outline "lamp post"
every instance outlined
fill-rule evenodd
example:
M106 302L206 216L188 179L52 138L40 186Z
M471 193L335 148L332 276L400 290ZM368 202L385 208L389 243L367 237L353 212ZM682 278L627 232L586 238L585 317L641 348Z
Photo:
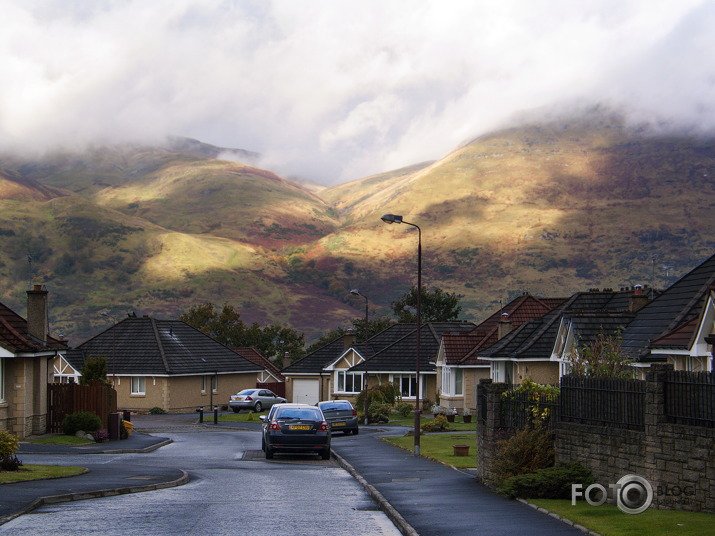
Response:
M116 326L117 322L115 317L110 314L106 312L103 312L99 315L112 319L113 323L112 334L112 376L113 378L112 383L112 387L116 389L116 361L115 357L116 339Z
M368 372L366 369L363 374L364 374L364 378L363 387L365 391L364 404L364 420L365 426L369 424L368 412L369 406L368 387L367 382ZM360 296L365 299L365 314L364 341L368 341L368 301L367 297L360 293L358 289L353 289L349 292L353 295Z
M418 232L417 271L417 294L416 315L417 319L416 340L416 362L415 366L416 372L414 425L414 455L419 457L420 453L420 360L420 348L421 336L420 332L421 326L421 291L422 287L421 278L421 266L422 262L421 247L421 230L418 225L403 220L401 215L386 214L381 217L383 222L390 224L396 223L401 224L403 223L415 227Z

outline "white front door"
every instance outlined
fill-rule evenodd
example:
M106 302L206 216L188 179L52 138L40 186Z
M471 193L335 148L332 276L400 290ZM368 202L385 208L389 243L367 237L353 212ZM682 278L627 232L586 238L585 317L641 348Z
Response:
M313 405L320 401L319 380L315 379L293 379L293 403L304 403Z

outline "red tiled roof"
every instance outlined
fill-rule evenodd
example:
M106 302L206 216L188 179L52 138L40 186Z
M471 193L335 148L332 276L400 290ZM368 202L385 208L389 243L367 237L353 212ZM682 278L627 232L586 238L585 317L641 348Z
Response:
M515 299L485 320L468 334L468 339L463 336L451 335L444 337L447 363L469 365L489 363L476 358L476 354L479 349L488 348L498 341L499 324L502 320L503 315L507 314L512 330L529 321L542 317L552 310L565 302L567 298L537 298L529 294L525 294Z
M275 376L282 381L286 380L276 365L266 358L256 350L250 347L232 347L231 349L249 361L255 364L263 367L270 371Z
M6 306L0 303L0 345L10 351L15 353L38 352L45 352L49 350L57 349L66 347L65 343L57 340L49 336L46 344L31 337L28 333L27 321Z
M651 348L664 347L674 349L689 349L695 336L700 320L700 316L696 316L680 325L673 330L655 340L651 344Z

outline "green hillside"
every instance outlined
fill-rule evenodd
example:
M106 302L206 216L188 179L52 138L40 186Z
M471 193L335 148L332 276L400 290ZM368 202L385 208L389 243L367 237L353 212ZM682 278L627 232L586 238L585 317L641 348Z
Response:
M370 299L371 315L382 312L415 281L417 231L408 225L386 225L379 220L383 213L397 213L422 228L424 284L463 294L465 319L480 320L502 301L527 290L538 295L563 296L592 287L619 287L641 283L663 287L715 252L715 224L709 214L715 203L715 139L666 136L627 126L618 116L597 111L573 119L525 124L486 135L463 145L436 162L424 163L321 190L304 187L246 163L214 159L227 151L191 140L162 148L133 146L95 148L81 155L63 153L35 159L13 155L0 156L0 300L24 314L24 293L31 281L45 283L51 292L53 333L65 332L76 343L96 333L106 321L98 312L109 309L117 318L129 312L169 318L203 301L234 304L246 321L275 322L305 331L309 339L362 314L363 302L350 297L349 289L358 287Z

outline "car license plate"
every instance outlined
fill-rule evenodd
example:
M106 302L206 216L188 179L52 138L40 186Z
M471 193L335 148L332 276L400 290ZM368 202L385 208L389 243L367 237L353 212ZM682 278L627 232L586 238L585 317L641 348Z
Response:
M312 428L308 425L291 425L290 428L292 430L309 430Z
M337 427L345 426L347 424L344 422L334 422L332 425L332 426Z

